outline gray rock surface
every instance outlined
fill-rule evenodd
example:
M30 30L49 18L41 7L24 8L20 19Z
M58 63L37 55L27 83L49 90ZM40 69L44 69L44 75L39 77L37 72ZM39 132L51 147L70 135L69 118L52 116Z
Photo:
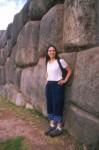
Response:
M90 49L86 51L80 52L77 54L76 65L74 76L73 84L72 87L71 98L71 102L75 103L77 106L81 108L87 112L88 112L98 117L99 117L99 47L91 49Z
M16 64L19 66L27 66L32 65L36 63L37 63L38 57L38 52L37 47L38 49L39 33L39 23L41 22L37 21L29 21L24 27L21 31L18 37L17 43L18 41L18 47L16 55Z
M15 70L13 79L13 83L17 88L20 92L20 88L21 76L22 69L17 67Z
M4 85L6 82L5 67L4 66L0 66L0 85Z
M75 0L70 1L65 0L64 7L64 30L63 34L64 40L64 48L67 52L72 51L79 51L83 48L84 49L96 44L98 42L97 35L99 35L99 31L97 31L96 24L98 20L97 12L98 14L97 6L98 1L94 1L90 0L89 1ZM81 49L78 48L80 47Z
M42 19L40 25L40 33L39 46L39 50L40 56L44 56L45 54L46 49L49 45L53 45L52 44L56 46L59 52L62 52L63 50L63 5L61 4L59 5L57 5L50 9L47 13Z
M29 67L25 69L22 69L21 78L20 86L20 90L25 97L26 95L27 100L30 102L31 102L31 98L34 93L33 89L33 85L35 82L33 80L33 74L34 68L33 67Z
M50 8L57 4L62 3L65 1L63 0L49 0L51 1L43 0L32 0L34 1L30 1L29 7L29 11L28 15L31 20L41 20L42 18L47 12Z
M65 126L65 127L68 131L69 133L75 137L79 137L77 138L79 139L83 142L90 145L92 143L96 143L99 139L99 119L85 112L77 107L76 107L72 105L71 105L69 109L69 110L66 121Z
M0 39L0 48L4 48L7 43L7 31L5 30L2 35Z
M15 57L17 49L17 45L15 45L12 50L11 56L9 57L7 57L6 65L5 65L6 79L7 84L8 83L12 83L13 84L15 72L16 66L15 61Z
M28 17L28 12L29 2L27 2L24 6L21 11L14 16L12 27L11 37L12 45L14 46L16 44L18 35L20 31L27 22L29 20Z
M46 71L45 62L45 58L41 58L38 63L36 67L34 67L33 78L33 87L32 98L31 96L32 103L36 109L43 113L45 116L47 115L46 110L46 104L45 93L46 77Z

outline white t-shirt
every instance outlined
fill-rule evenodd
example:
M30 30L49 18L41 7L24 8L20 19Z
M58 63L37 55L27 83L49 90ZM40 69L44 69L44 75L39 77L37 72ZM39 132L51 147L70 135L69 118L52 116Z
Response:
M47 72L48 74L47 81L58 81L62 79L62 73L59 65L56 59L53 63L49 63L49 62L48 60L47 67ZM69 65L62 59L60 59L60 62L63 67L64 68L65 68Z

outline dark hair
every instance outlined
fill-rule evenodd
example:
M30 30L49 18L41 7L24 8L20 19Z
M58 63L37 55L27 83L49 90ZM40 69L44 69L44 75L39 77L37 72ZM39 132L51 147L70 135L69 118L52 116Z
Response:
M45 58L46 56L45 64L47 67L47 63L50 59L50 57L48 55L48 51L50 47L53 47L54 48L56 53L55 58L55 59L59 59L58 52L55 46L53 45L49 45L47 48Z

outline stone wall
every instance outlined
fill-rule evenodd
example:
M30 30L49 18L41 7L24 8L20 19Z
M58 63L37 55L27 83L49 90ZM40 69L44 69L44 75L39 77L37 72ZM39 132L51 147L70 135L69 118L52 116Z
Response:
M6 31L0 31L0 95L13 102L18 105L24 105L28 102L32 104L34 108L41 112L46 116L46 101L44 93L45 89L46 80L45 73L45 51L48 45L53 44L57 47L60 57L64 58L69 65L72 69L73 73L69 81L66 86L65 93L64 121L64 127L75 137L88 144L92 144L98 141L99 137L99 25L99 10L99 4L98 0L94 1L94 0L85 1L79 0L50 0L52 1L41 0L39 4L39 0L28 0L25 5L19 13L15 15L13 23L9 24Z

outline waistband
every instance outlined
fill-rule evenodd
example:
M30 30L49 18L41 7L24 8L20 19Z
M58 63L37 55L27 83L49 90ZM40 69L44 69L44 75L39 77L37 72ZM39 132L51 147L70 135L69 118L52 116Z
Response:
M47 83L58 83L60 81L47 81Z

